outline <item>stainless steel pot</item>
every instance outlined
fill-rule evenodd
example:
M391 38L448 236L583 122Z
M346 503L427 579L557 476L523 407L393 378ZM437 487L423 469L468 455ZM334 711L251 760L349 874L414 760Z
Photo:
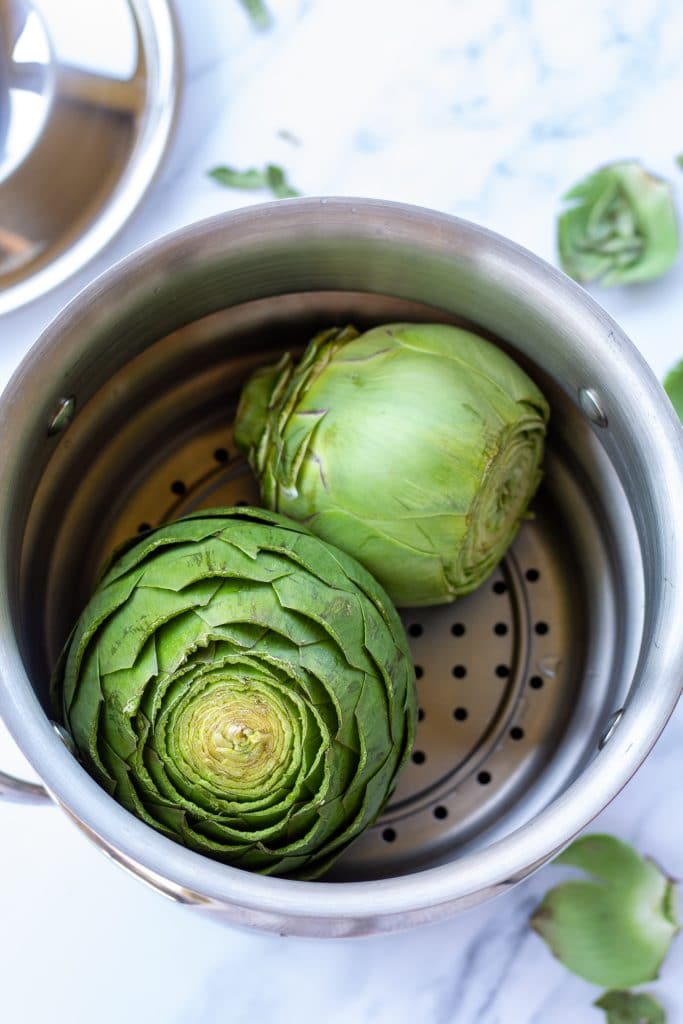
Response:
M199 906L236 923L283 933L338 937L385 931L438 919L504 891L551 858L609 802L643 761L680 695L683 660L683 542L673 517L683 506L683 449L680 426L651 372L618 327L583 290L523 249L478 227L437 213L378 201L306 199L261 206L191 226L130 256L81 293L46 331L14 376L0 402L0 611L0 712L46 788L0 776L0 795L55 802L112 858L173 899ZM286 346L301 345L318 325L351 320L361 325L401 318L471 323L509 349L545 389L553 410L546 479L535 512L494 578L476 593L450 607L406 612L422 708L415 754L383 819L346 853L328 881L303 883L254 875L213 862L164 838L126 812L91 780L50 723L49 671L107 553L127 535L193 507L254 499L254 483L232 446L231 419L240 386L252 368Z

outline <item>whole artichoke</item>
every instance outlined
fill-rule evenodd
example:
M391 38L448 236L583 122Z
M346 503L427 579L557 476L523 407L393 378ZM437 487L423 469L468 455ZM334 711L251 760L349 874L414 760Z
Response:
M261 872L308 878L321 874L351 841L379 816L412 745L416 715L413 669L402 624L382 589L357 562L315 537L302 526L260 509L206 510L154 530L129 548L106 572L73 631L53 680L62 703L64 719L89 771L121 803L148 824L190 848L233 865Z
M443 604L476 588L495 568L511 541L540 480L548 406L537 386L500 348L472 333L454 326L400 323L377 327L361 335L352 327L323 331L314 338L297 366L288 353L277 365L259 369L245 386L237 413L235 436L259 478L264 504L306 524L312 531L353 555L378 579L398 606Z
M569 206L558 219L558 250L563 270L578 281L586 283L598 279L603 286L630 284L655 279L667 271L678 255L678 230L672 190L668 182L649 173L636 161L620 161L602 167L574 186L564 197Z

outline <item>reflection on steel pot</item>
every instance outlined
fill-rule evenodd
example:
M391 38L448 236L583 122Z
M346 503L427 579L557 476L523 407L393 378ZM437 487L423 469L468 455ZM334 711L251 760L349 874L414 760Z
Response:
M194 225L133 255L90 286L50 326L16 373L0 401L2 495L0 499L0 609L5 627L0 637L0 712L54 800L115 860L172 898L212 910L232 922L284 933L326 936L379 932L435 920L503 891L552 857L615 795L646 756L678 700L683 659L683 591L666 582L683 578L683 543L671 517L683 504L683 449L680 426L648 368L615 324L578 286L519 247L473 225L424 210L374 200L284 200ZM391 321L446 322L471 328L503 346L539 386L553 410L544 481L535 500L536 517L522 525L510 552L485 586L451 606L403 610L418 679L419 719L414 752L381 819L343 853L323 882L264 877L184 849L131 815L95 783L51 727L47 680L110 552L128 536L197 509L257 501L256 483L234 444L229 412L251 373L331 324L356 323L360 330ZM15 782L0 775L0 793L17 793Z

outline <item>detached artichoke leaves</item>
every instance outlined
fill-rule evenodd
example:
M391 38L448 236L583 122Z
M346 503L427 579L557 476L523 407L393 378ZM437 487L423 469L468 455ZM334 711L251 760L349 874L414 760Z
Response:
M570 205L558 218L558 250L563 271L584 284L597 279L604 286L642 282L657 278L667 271L676 259L679 245L676 213L669 183L649 173L636 161L624 161L610 164L596 171L566 193L564 200Z
M549 891L531 919L531 926L547 944L554 955L572 972L597 985L618 989L626 988L655 979L678 928L674 910L674 883L650 860L641 857L627 844L611 836L598 834L580 838L555 860L556 864L580 868L593 877L595 881L569 881Z

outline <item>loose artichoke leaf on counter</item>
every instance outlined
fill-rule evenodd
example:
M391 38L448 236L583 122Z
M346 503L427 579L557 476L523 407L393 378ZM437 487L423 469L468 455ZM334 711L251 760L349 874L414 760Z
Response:
M549 891L530 919L531 926L546 943L551 951L564 966L589 982L611 989L626 989L655 979L679 928L675 915L675 885L652 860L642 857L628 844L608 834L594 834L577 839L553 863L573 867L585 872L592 880L571 880Z
M609 991L592 1004L606 1012L606 1024L666 1024L666 1015L662 1006L649 993L635 993L627 991Z
M666 272L676 260L679 247L678 225L671 187L668 182L647 172L637 161L619 161L600 168L572 187L563 197L567 207L557 220L557 241L560 263L564 271L579 282L586 283L597 280L604 286L623 285L653 280Z
M276 198L289 198L299 196L301 193L290 185L282 167L269 162L264 169L252 168L241 171L229 166L218 166L207 172L211 178L224 187L247 190L270 190Z

